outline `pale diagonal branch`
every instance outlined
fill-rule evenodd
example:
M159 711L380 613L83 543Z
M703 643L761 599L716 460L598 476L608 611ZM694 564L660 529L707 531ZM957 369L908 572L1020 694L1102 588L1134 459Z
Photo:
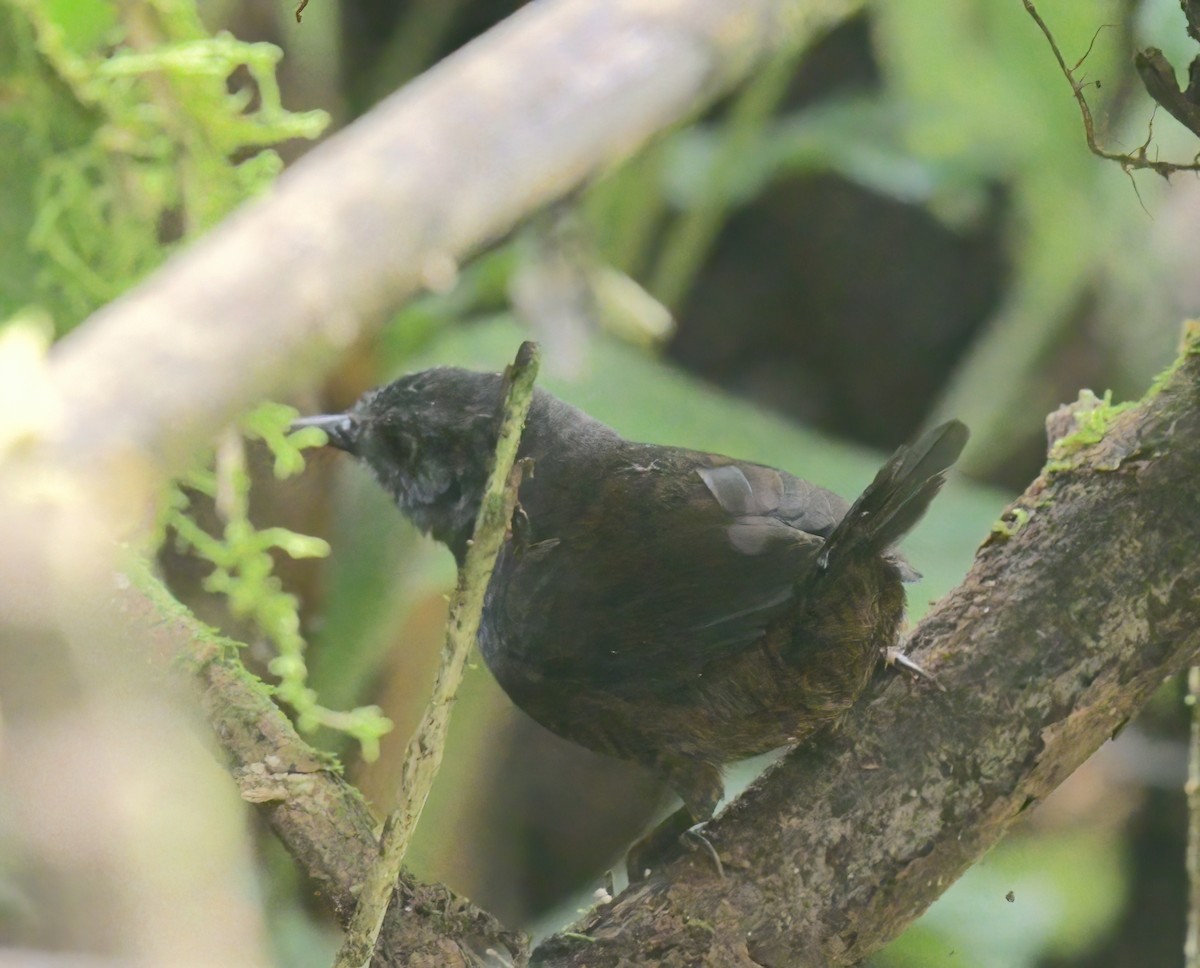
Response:
M287 170L269 196L245 208L167 264L139 287L95 314L57 347L52 376L67 406L59 450L66 461L101 464L134 455L160 472L179 472L216 431L252 403L305 385L425 284L426 277L502 236L530 215L628 158L659 132L697 112L774 52L812 38L860 7L860 0L546 0L526 7L407 86Z

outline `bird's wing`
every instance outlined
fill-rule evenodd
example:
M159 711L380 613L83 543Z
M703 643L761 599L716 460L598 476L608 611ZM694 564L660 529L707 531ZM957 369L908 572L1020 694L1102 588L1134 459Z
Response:
M569 520L551 515L549 528L540 527L536 506L529 509L536 532L562 538L542 559L506 563L507 602L499 603L497 632L505 625L506 656L536 675L577 681L625 693L656 692L659 685L702 673L710 663L748 647L793 603L798 582L813 567L824 539L849 506L839 496L774 469L683 451L671 451L668 456L611 473L598 482L589 508Z
M822 538L827 537L849 508L848 502L832 492L772 468L759 465L733 462L719 466L698 468L696 472L723 510L732 518L730 537L747 554L761 553L760 542L770 543L771 539L788 540L788 536L777 530L780 526Z
M814 560L824 540L850 505L834 493L770 467L732 461L718 466L697 468L696 473L725 516L719 520L717 534L708 538L715 546L711 552L727 576L727 596L717 596L702 606L703 620L687 627L701 652L709 657L757 640L772 620L782 614L794 597L797 582Z

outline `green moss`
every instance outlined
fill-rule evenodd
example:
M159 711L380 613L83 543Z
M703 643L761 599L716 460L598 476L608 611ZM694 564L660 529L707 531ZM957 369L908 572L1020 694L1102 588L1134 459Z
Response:
M1031 518L1031 513L1023 507L1014 507L996 521L991 528L991 533L1004 538L1011 538L1019 532Z
M1074 456L1101 441L1114 420L1121 414L1137 405L1137 401L1113 405L1111 391L1106 391L1103 398L1098 398L1089 390L1081 390L1074 414L1076 430L1055 442L1046 466L1046 472L1053 473L1069 469L1075 465Z
M109 0L0 0L0 36L0 57L0 139L7 147L0 157L0 187L6 223L0 234L24 255L21 274L5 276L0 315L34 302L46 308L63 332L145 276L178 246L208 229L244 201L266 191L283 165L273 144L319 135L329 120L322 111L291 113L282 106L275 69L283 52L270 44L242 42L227 34L209 35L192 0L162 0L143 16L131 5Z
M274 706L274 688L247 670L242 663L240 655L243 643L223 635L198 619L189 609L174 596L153 571L151 562L141 554L129 552L122 563L123 573L150 602L163 620L182 623L193 646L176 657L177 664L189 673L198 674L204 669L215 664L228 668L265 703Z
M1183 322L1179 352L1175 360L1154 378L1141 400L1115 405L1111 403L1111 391L1106 391L1104 398L1097 398L1090 390L1081 391L1075 413L1076 431L1055 442L1045 469L1047 473L1055 473L1075 467L1074 456L1081 451L1098 443L1104 438L1113 421L1125 411L1154 399L1175 377L1179 368L1191 357L1200 354L1200 320L1192 319Z
M343 711L325 706L308 683L307 646L301 628L298 599L287 591L275 570L273 553L279 551L293 558L324 557L330 553L325 541L280 527L257 528L250 518L250 476L246 467L243 438L261 440L274 455L276 477L286 477L304 469L300 447L319 444L325 435L291 434L288 429L297 411L279 404L266 403L243 417L238 426L242 436L225 435L215 465L198 469L170 487L161 532L172 535L179 550L207 561L213 567L203 584L207 591L224 596L233 615L247 620L277 651L267 668L278 680L271 693L295 712L297 728L306 734L322 727L346 734L359 742L364 759L371 761L378 757L380 738L393 728L378 706L370 705ZM217 533L208 533L189 511L194 494L205 495L217 504L222 525Z
M130 552L122 564L123 574L150 602L164 622L177 622L183 625L191 645L178 656L177 662L187 672L198 675L215 666L226 670L244 691L235 704L247 715L255 717L268 712L280 715L275 701L278 689L247 670L240 659L241 643L223 635L197 619L189 609L177 600L154 573L150 561L141 555ZM339 759L332 754L305 746L306 756L326 770L342 775L343 767Z
M1188 319L1182 324L1179 351L1177 358L1156 376L1142 399L1143 403L1158 395L1162 390L1173 378L1181 365L1191 356L1200 355L1200 319Z
M1183 323L1181 339L1181 356L1192 355L1200 355L1200 319L1189 319Z

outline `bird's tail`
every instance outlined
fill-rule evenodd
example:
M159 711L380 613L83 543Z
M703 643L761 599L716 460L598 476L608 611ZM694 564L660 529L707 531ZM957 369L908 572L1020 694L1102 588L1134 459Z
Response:
M956 420L952 420L927 432L914 442L900 447L887 461L829 536L818 559L818 569L823 571L842 560L851 559L862 553L882 554L899 542L920 519L944 482L946 472L959 456L968 438L967 426Z

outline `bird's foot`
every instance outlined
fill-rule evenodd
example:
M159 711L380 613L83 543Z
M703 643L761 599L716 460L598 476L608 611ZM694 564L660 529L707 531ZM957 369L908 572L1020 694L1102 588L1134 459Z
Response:
M713 844L703 832L707 825L707 820L693 825L684 832L681 839L692 849L701 849L705 851L714 866L719 878L723 880L725 876L723 865L719 855Z
M694 823L691 813L685 808L681 808L672 814L632 846L626 856L626 869L630 885L644 880L655 867L660 865L677 852L680 843L694 850L703 850L711 861L718 875L724 879L724 868L716 849L703 832L707 822Z

